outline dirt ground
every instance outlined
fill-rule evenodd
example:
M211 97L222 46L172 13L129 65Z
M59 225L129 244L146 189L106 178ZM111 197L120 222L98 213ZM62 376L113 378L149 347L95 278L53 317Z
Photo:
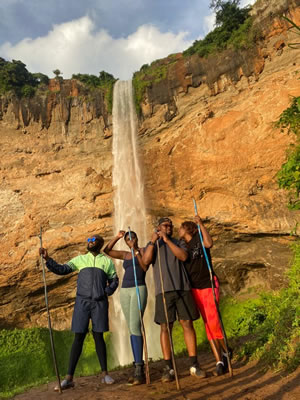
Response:
M177 359L177 365L180 383L181 391L176 391L176 383L162 383L160 379L163 366L162 361L149 363L151 379L151 385L129 386L127 380L133 369L125 369L111 372L111 376L116 380L115 384L108 386L101 383L101 376L80 377L76 379L74 388L64 391L62 396L54 391L55 382L32 389L25 393L15 396L15 400L56 400L60 398L64 400L94 400L98 399L113 400L158 400L162 399L167 400L205 400L240 400L255 400L259 399L268 400L300 400L300 367L290 375L269 372L265 373L259 369L256 363L233 362L234 377L230 378L228 374L218 377L213 376L214 364L212 357L208 354L200 354L199 358L201 365L207 372L208 377L204 379L195 378L189 375L187 359L183 358Z

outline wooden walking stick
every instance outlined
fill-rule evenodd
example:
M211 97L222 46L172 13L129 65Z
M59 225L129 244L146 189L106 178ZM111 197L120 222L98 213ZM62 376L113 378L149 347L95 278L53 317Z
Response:
M147 346L145 329L143 320L141 303L140 296L140 292L138 286L136 273L136 269L134 251L132 246L131 251L133 263L133 267L135 284L137 297L139 312L140 319L141 325L141 329L143 340L145 356L146 372L146 384L150 384L150 375L149 370L148 353ZM128 227L129 237L129 238L131 242L132 238L130 227Z
M180 391L181 389L177 371L176 362L174 353L174 349L172 337L170 329L169 322L165 297L164 287L162 275L161 262L159 244L159 240L157 240L157 254L159 267L160 281L161 285L163 302L164 306L164 311L166 319L167 325L167 329L170 343L172 360L175 376L177 390Z
M48 325L52 354L53 358L53 362L56 375L58 383L59 393L62 393L60 378L57 363L56 354L54 344L52 329L51 325L51 321L48 302L47 285L46 283L45 268L43 256L41 254L41 262L43 274L44 290L46 309L47 311ZM40 242L40 247L43 248L42 241L42 228L40 228L40 232L39 236Z
M232 377L233 373L230 356L228 348L228 343L226 334L218 304L217 299L216 301L215 288L214 281L212 273L212 269L207 254L203 241L203 239L200 226L201 225L197 224L200 240L203 250L207 266L208 267L211 284L215 304L220 324L224 340L225 348L227 356L228 362L228 366L230 377ZM196 215L198 215L196 202L194 198L193 199L195 214Z

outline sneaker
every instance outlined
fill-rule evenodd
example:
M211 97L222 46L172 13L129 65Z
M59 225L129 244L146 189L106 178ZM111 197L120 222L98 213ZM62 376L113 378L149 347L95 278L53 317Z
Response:
M172 369L168 366L166 366L163 370L163 374L161 379L163 383L164 382L170 382L174 380L175 378L175 373L174 369Z
M224 365L223 362L218 362L216 365L216 369L214 373L215 376L220 376L224 374L225 373L224 369Z
M194 366L190 367L190 375L193 376L200 378L205 378L206 376L206 372L203 370L198 366Z
M102 377L101 383L104 383L108 385L113 384L115 382L113 378L111 376L107 375L105 375L103 379Z
M60 384L62 390L67 390L65 389L73 388L75 385L73 381L70 381L66 379L65 379L61 382L61 386ZM54 391L59 391L59 386L55 386Z

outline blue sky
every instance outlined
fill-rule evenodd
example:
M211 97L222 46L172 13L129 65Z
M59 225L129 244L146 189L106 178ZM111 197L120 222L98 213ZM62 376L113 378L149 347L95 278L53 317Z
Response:
M127 79L144 64L172 53L182 51L191 45L193 41L204 36L214 26L214 17L209 7L210 0L45 0L0 0L0 56L8 60L20 58L31 72L42 72L52 77L54 69L59 68L67 79L74 73L90 73L98 75L99 71L104 70L122 79ZM242 0L242 5L253 4L255 0Z

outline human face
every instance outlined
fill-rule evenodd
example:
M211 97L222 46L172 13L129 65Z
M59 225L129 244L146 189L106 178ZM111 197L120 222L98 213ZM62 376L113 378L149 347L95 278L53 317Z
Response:
M178 232L180 240L181 239L185 236L186 231L184 227L181 225Z
M162 233L166 233L167 236L171 237L173 232L173 226L171 222L165 222L161 223L158 227L158 231L161 231Z
M138 240L135 234L131 234L131 238L133 239L130 240L130 236L128 233L125 238L125 242L129 248L134 247L134 248L138 246ZM132 243L132 246L130 246L130 242Z
M92 236L87 239L87 250L90 251L98 251L101 247L101 243L100 238L99 238L96 236Z

